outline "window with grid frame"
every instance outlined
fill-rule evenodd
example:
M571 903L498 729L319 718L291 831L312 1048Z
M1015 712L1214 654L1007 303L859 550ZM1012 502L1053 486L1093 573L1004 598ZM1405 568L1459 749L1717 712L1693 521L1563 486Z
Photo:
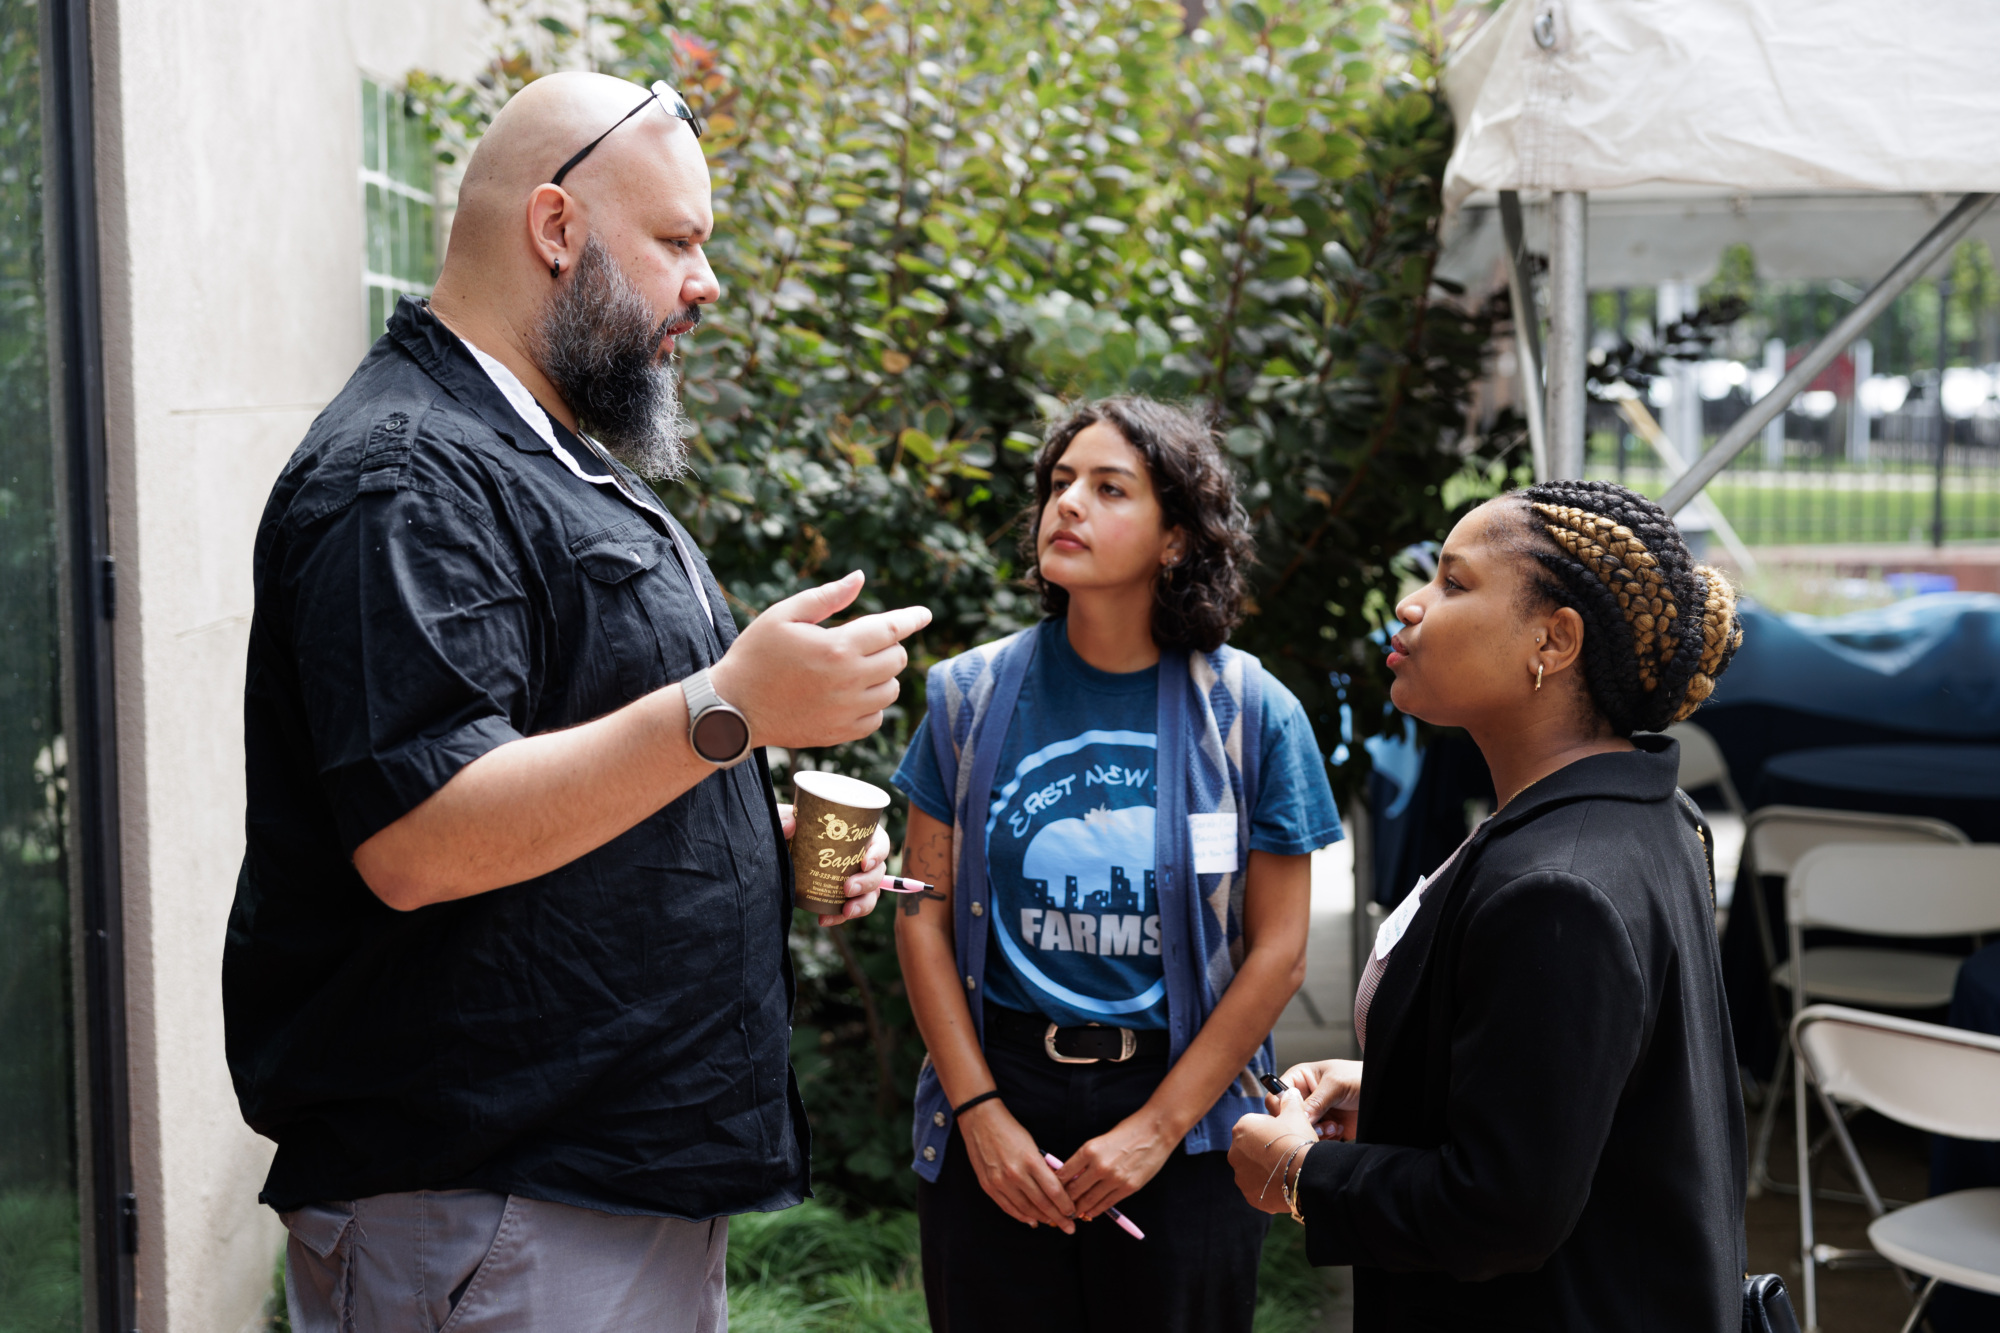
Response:
M364 199L365 244L364 281L367 293L370 341L381 335L400 295L429 295L436 277L438 261L436 167L428 122L411 108L404 90L366 78L362 80L363 157L360 174Z

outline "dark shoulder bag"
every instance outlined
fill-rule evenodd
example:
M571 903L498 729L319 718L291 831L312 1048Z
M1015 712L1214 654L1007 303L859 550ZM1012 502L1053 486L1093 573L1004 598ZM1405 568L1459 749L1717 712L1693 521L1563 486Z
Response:
M1743 1285L1743 1304L1742 1333L1799 1333L1799 1328L1793 1308L1781 1278L1774 1273L1745 1277Z

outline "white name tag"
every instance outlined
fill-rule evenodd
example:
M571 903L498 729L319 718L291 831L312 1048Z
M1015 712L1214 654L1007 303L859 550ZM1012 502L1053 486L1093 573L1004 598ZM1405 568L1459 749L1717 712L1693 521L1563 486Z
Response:
M1199 874L1232 873L1238 870L1237 815L1231 812L1190 815L1189 822L1193 845L1194 873Z
M1417 883L1379 928L1375 939L1374 956L1384 961L1405 932L1418 909L1422 895L1428 883L1428 876L1420 879Z

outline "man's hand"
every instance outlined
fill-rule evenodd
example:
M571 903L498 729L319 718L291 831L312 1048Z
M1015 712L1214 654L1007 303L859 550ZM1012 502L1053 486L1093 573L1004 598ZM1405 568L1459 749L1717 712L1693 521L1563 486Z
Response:
M1145 1109L1119 1122L1111 1130L1088 1141L1068 1158L1058 1176L1067 1193L1075 1200L1078 1216L1090 1221L1146 1185L1164 1165L1182 1136L1168 1133Z
M818 914L818 923L823 927L831 927L869 914L877 904L883 877L881 871L891 849L891 842L885 827L879 824L857 872L845 881L844 887L848 900L839 914ZM784 837L789 841L796 833L795 806L781 803L778 808Z
M862 588L863 576L857 571L836 582L808 590L770 606L746 627L709 674L717 695L746 715L754 744L794 749L836 745L872 734L881 724L883 710L899 697L898 676L909 660L901 641L931 622L929 608L910 607L864 616L830 629L818 623L851 605Z
M391 908L404 911L476 894L543 875L605 844L716 772L688 743L688 715L682 689L671 684L586 724L510 741L473 760L418 806L356 847L352 861L365 882ZM896 677L908 660L899 640L929 623L930 611L918 606L865 617L831 630L816 623L852 603L862 584L859 573L775 604L747 628L710 672L716 692L748 717L754 743L796 748L835 744L865 736L879 727L883 709L898 696ZM872 883L857 895L865 904L846 913L858 916L873 907ZM879 870L887 845L869 866Z
M1304 1099L1295 1091L1288 1091L1282 1099L1267 1099L1277 1103L1275 1115L1245 1115L1235 1124L1229 1156L1240 1191L1251 1206L1267 1213L1280 1214L1288 1212L1279 1175L1283 1169L1286 1181L1294 1179L1317 1136Z

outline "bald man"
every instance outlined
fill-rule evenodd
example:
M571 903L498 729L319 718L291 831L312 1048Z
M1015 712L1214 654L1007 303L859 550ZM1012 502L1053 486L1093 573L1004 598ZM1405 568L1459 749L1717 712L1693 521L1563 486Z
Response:
M430 303L408 300L283 470L259 527L246 699L247 841L223 962L229 1061L245 1119L279 1145L262 1196L290 1228L287 1291L295 1330L710 1330L726 1326L723 1263L729 1214L790 1207L807 1193L808 1134L789 1065L789 812L776 804L761 746L828 746L874 732L907 658L899 642L930 619L919 607L821 626L859 593L858 574L769 607L739 634L704 557L644 483L681 473L687 435L670 358L720 290L703 252L713 221L697 122L674 90L567 73L533 82L499 114L469 163L443 272ZM878 839L849 888L844 920L872 909L887 841Z

